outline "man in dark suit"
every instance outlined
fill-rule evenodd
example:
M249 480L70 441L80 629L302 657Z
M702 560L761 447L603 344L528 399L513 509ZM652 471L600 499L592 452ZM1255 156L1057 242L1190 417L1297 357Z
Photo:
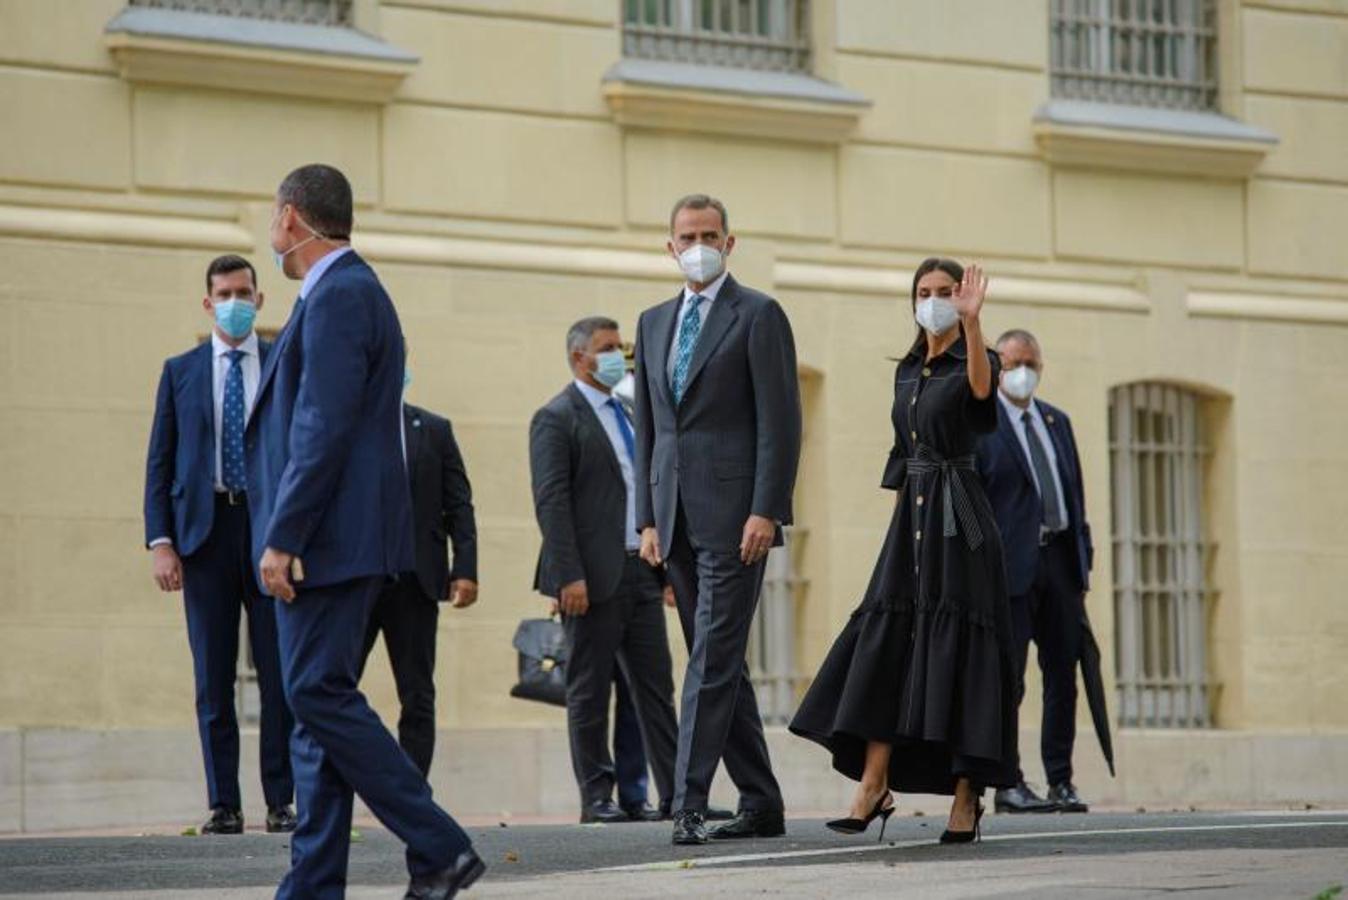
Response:
M241 834L244 826L238 774L240 738L235 706L240 610L246 610L260 696L260 766L269 832L293 832L296 820L290 805L294 790L288 742L293 723L282 689L273 601L261 595L253 578L242 441L243 430L270 347L253 330L254 315L264 302L251 263L229 254L211 261L206 273L207 295L201 304L213 323L210 340L164 363L148 452L144 510L147 544L152 550L155 581L164 592L182 590L194 667L197 715L204 760L210 817L201 830L203 834Z
M614 766L608 747L608 714L615 663L627 680L663 806L672 800L677 731L673 702L672 666L664 617L662 578L638 556L634 472L635 438L626 410L611 391L626 372L617 322L594 316L578 322L568 331L566 345L574 381L535 414L530 429L530 461L535 509L543 540L534 586L541 594L557 598L571 648L567 668L567 705L572 761L580 793L582 822L615 822L660 817L645 808L626 811L613 802Z
M403 336L394 306L369 265L351 250L352 192L345 175L330 166L312 163L289 173L278 188L269 239L283 273L302 282L296 304L264 368L246 438L254 556L263 590L282 601L276 608L284 687L297 723L291 742L301 819L291 842L292 864L277 893L279 900L344 895L354 790L382 823L407 844L408 897L441 900L472 884L486 869L461 827L433 802L428 782L382 724L357 687L365 632L372 607L387 580L414 567L411 506L401 442L401 398L405 365Z
M408 478L412 501L415 568L386 585L374 607L366 630L362 668L382 629L400 702L399 743L424 775L429 775L435 740L435 700L434 673L439 601L449 601L452 608L461 609L473 605L478 595L475 519L470 486L461 454L449 421L418 407L404 403L403 428ZM453 543L454 567L450 571L447 541Z
M793 335L784 311L774 299L738 284L724 269L734 245L724 205L706 195L690 195L674 204L668 249L684 273L687 283L677 296L643 313L636 340L637 525L642 531L642 556L654 566L666 561L690 655L683 688L675 794L674 843L699 844L711 838L764 837L784 834L783 800L771 764L745 656L768 551L781 542L781 526L790 524L801 437L801 415ZM721 758L741 795L737 817L708 830L705 815L712 777Z
M1031 638L1036 643L1043 680L1042 756L1050 792L1046 801L1027 786L1021 773L1018 786L996 792L998 812L1087 811L1072 782L1072 753L1075 736L1076 672L1083 645L1083 609L1093 555L1079 458L1070 421L1064 412L1033 396L1044 367L1039 343L1029 331L1013 330L1001 335L996 346L1002 362L997 431L980 440L978 466L1003 539L1020 673L1019 697L1024 695L1023 677Z

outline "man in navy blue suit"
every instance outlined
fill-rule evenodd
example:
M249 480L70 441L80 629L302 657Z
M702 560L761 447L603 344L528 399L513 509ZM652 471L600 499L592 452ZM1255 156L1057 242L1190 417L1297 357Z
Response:
M1082 473L1071 424L1065 412L1033 396L1044 367L1039 342L1026 330L1012 330L1001 335L996 346L1002 362L997 431L980 440L978 466L1004 542L1014 633L1019 654L1020 698L1024 695L1023 677L1031 638L1036 643L1043 680L1042 758L1050 790L1046 801L1027 787L1022 772L1015 787L997 791L995 802L998 812L1086 812L1087 806L1072 783L1072 754L1075 735L1076 671L1083 647L1085 597L1094 553L1086 517Z
M238 775L240 738L235 706L240 616L246 609L260 696L260 766L269 832L292 832L297 821L290 805L294 790L288 744L293 722L282 691L273 600L260 594L253 576L243 461L243 429L270 346L253 331L253 320L263 301L252 266L240 256L226 255L213 260L207 269L203 309L213 322L211 337L192 350L166 360L160 382L148 453L144 511L147 545L151 549L155 582L166 592L182 590L194 671L197 717L205 767L210 818L201 828L203 834L241 834L244 824Z
M263 590L275 598L284 688L297 722L292 741L300 820L292 841L292 867L277 891L278 900L342 898L345 892L353 793L407 846L408 898L442 900L471 885L486 869L463 829L433 802L428 782L384 726L357 687L368 618L382 587L399 573L414 570L411 503L402 448L403 335L393 304L369 265L351 249L352 191L344 174L328 165L308 164L289 173L278 188L270 230L270 245L285 276L302 281L298 298L262 372L254 413L245 436L254 553Z

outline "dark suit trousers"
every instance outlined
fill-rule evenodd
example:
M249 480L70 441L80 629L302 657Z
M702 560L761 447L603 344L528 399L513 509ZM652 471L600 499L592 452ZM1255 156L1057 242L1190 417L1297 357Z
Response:
M673 810L706 810L711 783L719 762L724 759L728 774L740 792L739 809L766 812L783 810L782 796L773 772L746 660L749 635L764 574L764 563L744 566L737 550L727 552L692 546L680 515L666 560L689 656L683 688Z
M413 574L407 574L383 588L373 610L366 630L361 667L362 671L381 629L392 668L400 704L398 727L399 744L424 775L429 775L435 740L435 688L433 678L435 664L438 612L438 603L426 597Z
M619 805L626 809L643 805L648 802L648 766L640 724L630 689L619 667L615 667L614 683L614 695L613 757Z
M592 600L585 616L569 616L563 619L571 652L567 666L567 715L572 759L582 805L611 799L615 782L614 765L608 749L608 714L616 664L628 684L662 803L673 794L677 728L673 699L672 661L669 652L662 598L663 589L657 573L635 556L627 557L618 590L610 597Z
M217 494L211 535L196 552L183 559L183 591L189 641L193 657L197 714L210 807L242 808L238 775L240 740L235 703L241 609L247 612L251 648L258 679L260 706L260 771L265 802L269 808L290 803L295 792L288 743L294 723L283 692L278 651L274 601L259 592L253 572L247 505L230 506L224 494Z
M1061 536L1039 550L1039 563L1035 582L1028 593L1010 598L1019 678L1017 691L1018 705L1025 693L1024 677L1030 639L1035 641L1043 682L1043 712L1041 728L1041 753L1047 781L1051 785L1071 780L1076 713L1077 686L1076 673L1082 646L1082 605L1085 597L1077 582L1078 564L1071 541L1067 536Z
M297 722L292 741L300 824L291 839L291 868L277 892L278 900L342 898L345 890L354 792L358 794L380 821L407 845L407 868L414 877L446 869L472 843L461 827L432 800L430 785L378 718L357 685L368 618L385 580L371 577L301 591L292 603L277 603L278 632L286 692Z

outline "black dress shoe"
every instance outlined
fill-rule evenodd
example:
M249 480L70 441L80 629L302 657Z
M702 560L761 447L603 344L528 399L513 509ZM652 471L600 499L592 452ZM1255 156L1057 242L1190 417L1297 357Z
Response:
M289 803L281 806L268 808L266 820L266 833L289 833L294 832L297 826L297 818Z
M581 809L580 822L584 824L591 824L595 823L612 824L630 821L628 814L611 800L594 801L593 803Z
M684 810L674 814L674 823L672 843L676 845L700 845L708 843L709 839L703 815L699 812L690 810Z
M715 840L779 837L785 834L784 815L782 811L763 811L741 810L734 818L708 829L708 836Z
M704 813L706 821L728 821L735 818L736 814L733 810L709 806Z
M1089 809L1088 804L1078 795L1076 787L1069 782L1061 782L1050 787L1048 800L1053 803L1058 811L1068 813L1086 813Z
M1037 795L1025 782L1021 781L1014 787L995 791L994 808L997 813L1045 813L1057 811L1056 804Z
M623 806L624 813L630 821L643 822L656 822L661 821L666 817L661 810L646 803Z
M210 818L200 829L201 834L208 835L242 834L244 830L244 821L241 811L222 807L216 807L212 809Z
M453 865L447 869L429 876L415 877L410 881L404 900L450 900L462 890L466 890L483 875L487 868L481 859L471 848L461 853Z

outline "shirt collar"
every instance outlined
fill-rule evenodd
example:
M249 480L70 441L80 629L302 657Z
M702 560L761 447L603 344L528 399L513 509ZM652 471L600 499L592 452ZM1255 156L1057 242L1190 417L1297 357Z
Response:
M258 356L259 351L258 336L255 330L250 333L237 348L232 347L222 339L213 328L211 334L213 350L213 356L217 358L226 354L232 350L237 349L248 355Z
M934 362L946 356L962 361L967 359L966 340L962 333L957 341L945 350ZM926 340L925 333L919 332L912 346L904 358L920 362L925 360L926 350Z
M599 410L607 406L613 397L613 394L606 394L578 378L573 381L577 387L585 398L591 405L594 409Z
M704 297L709 304L716 299L718 294L729 275L728 271L723 271L721 275L708 285L700 292L694 292L691 287L685 284L683 291L683 301L686 303L688 299L696 295Z
M316 261L306 274L302 282L299 292L300 299L306 298L326 272L339 258L352 250L351 245L345 245L336 248Z
M1032 397L1027 408L1023 409L1012 402L1010 398L1006 396L999 386L997 389L997 394L1007 413L1011 417L1013 421L1020 421L1021 417L1024 412L1030 412L1033 418L1040 418L1040 414L1035 399Z

